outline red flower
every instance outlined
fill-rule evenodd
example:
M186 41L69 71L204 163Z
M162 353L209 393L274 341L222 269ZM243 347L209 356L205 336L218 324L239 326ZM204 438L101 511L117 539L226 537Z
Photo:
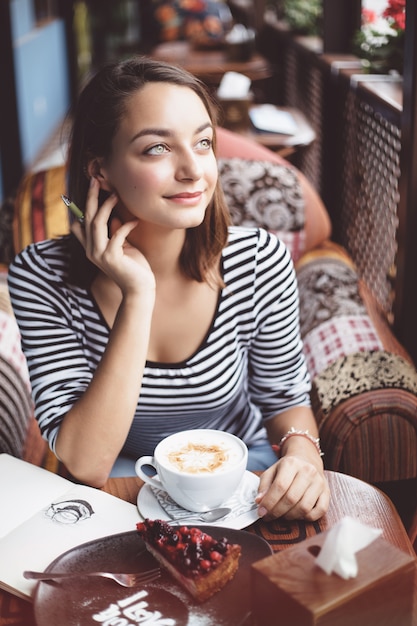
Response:
M377 16L376 12L369 9L362 9L362 24L371 24L376 22Z
M393 27L401 30L405 30L405 21L406 17L405 8L405 0L389 0L388 6L383 13L383 17L391 18L393 21Z

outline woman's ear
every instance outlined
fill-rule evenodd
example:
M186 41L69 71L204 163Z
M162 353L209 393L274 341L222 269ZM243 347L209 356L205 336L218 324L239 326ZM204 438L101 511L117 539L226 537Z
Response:
M102 160L97 158L91 160L88 164L87 169L88 174L90 178L94 178L100 183L100 188L106 191L111 192L113 191L113 187L112 187L107 179L105 168L103 167Z

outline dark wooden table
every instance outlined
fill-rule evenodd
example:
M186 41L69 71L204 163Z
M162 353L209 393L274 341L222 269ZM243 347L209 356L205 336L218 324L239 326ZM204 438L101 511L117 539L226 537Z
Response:
M318 534L330 528L342 518L349 515L372 527L382 529L384 539L408 554L416 556L406 531L392 502L379 490L368 484L349 476L333 472L327 472L331 493L331 502L328 512L320 521L314 522L276 520L268 523L259 520L246 529L261 536L267 540L274 552L286 549L307 538ZM32 604L0 590L0 626L35 626ZM105 491L126 501L136 504L137 495L143 483L138 477L110 478L104 488ZM413 624L417 624L417 613L415 608Z
M273 71L268 61L258 53L254 53L248 60L238 61L230 59L226 49L212 50L202 50L196 49L187 41L178 41L174 42L163 43L154 48L150 54L155 59L175 64L180 66L199 78L213 89L219 85L224 74L229 71L237 72L245 75L252 81L262 80L271 77Z

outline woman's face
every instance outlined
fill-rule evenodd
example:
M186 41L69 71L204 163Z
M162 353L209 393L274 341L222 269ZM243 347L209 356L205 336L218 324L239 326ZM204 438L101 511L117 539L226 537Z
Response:
M113 140L111 157L102 163L101 172L109 189L116 192L120 199L121 216L126 211L137 218L168 228L190 228L198 225L203 221L206 209L212 197L218 177L217 164L212 148L213 130L209 115L203 103L196 93L189 88L166 83L148 83L139 91L131 96L127 102L126 111L121 124Z

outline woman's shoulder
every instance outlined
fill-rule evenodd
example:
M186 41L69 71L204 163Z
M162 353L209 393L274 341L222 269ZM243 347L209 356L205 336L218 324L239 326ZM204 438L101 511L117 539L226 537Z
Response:
M16 255L9 268L9 274L12 278L16 272L19 273L24 270L38 274L45 274L50 277L63 277L68 275L69 261L69 236L65 236L57 239L50 239L30 244Z
M285 244L274 234L261 227L230 226L229 229L228 243L226 249L226 256L235 253L240 250L247 252L252 251L254 255L258 255L263 252L269 254L278 250L282 254L286 254L287 250Z

